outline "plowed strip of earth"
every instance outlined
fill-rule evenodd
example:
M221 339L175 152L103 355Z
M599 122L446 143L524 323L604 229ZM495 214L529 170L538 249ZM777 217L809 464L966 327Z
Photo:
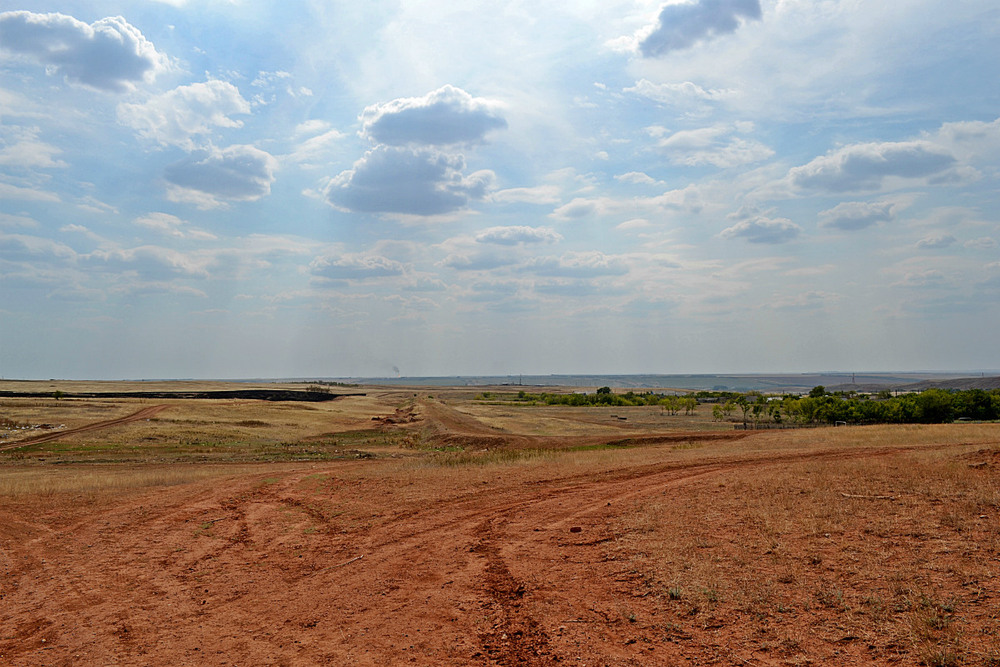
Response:
M79 427L47 433L42 435L31 437L12 443L0 446L0 451L16 449L21 447L53 441L71 435L105 429L151 418L171 406L165 404L148 407L126 416L110 420L96 422Z
M617 539L609 526L638 499L679 493L702 478L744 468L774 466L800 461L887 456L906 447L748 454L686 463L671 459L665 447L663 461L606 470L499 466L470 469L406 468L384 461L323 464L297 470L237 476L108 499L39 499L33 516L17 505L0 509L0 665L372 665L405 664L442 665L672 664L713 662L696 647L664 636L649 638L631 619L655 617L659 609L648 589L625 564L608 557L607 543Z

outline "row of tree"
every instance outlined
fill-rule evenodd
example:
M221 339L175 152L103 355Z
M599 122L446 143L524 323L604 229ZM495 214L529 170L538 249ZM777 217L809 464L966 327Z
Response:
M609 387L601 387L594 393L573 393L567 394L545 393L532 393L521 390L516 395L508 393L492 392L484 392L477 397L479 400L513 402L531 405L603 406L628 406L661 405L661 401L668 399L681 400L685 397L668 396L651 392L635 393L631 391L621 394L613 393ZM690 398L689 413L695 409L698 403L696 399ZM685 409L682 404L679 409Z
M959 391L929 389L922 392L893 396L884 393L874 397L850 393L828 393L818 386L805 397L775 397L753 392L725 398L725 402L713 406L713 417L719 420L726 420L734 413L740 413L744 422L813 424L842 422L852 424L897 423L943 423L959 420L987 421L1000 419L1000 390L985 391L978 389Z
M609 387L602 387L594 393L574 393L568 394L519 392L515 394L485 392L477 397L481 400L511 402L530 405L604 406L658 406L669 414L693 414L701 401L713 401L712 415L716 419L722 421L739 418L745 423L830 424L841 422L851 424L895 423L943 423L957 420L1000 421L1000 390L985 391L978 389L955 391L933 389L896 396L887 391L872 396L850 392L828 392L820 385L803 397L766 395L759 392L699 392L683 396L649 392L614 393Z

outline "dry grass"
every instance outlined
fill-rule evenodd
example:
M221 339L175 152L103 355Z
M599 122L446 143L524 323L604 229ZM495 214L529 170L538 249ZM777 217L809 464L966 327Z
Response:
M125 492L171 486L233 475L242 475L261 472L260 466L232 465L148 466L90 465L79 466L0 466L0 498L14 499L30 496L51 496L63 494L102 495L118 495Z
M787 659L826 655L833 662L900 660L927 665L988 664L1000 639L997 607L1000 548L1000 480L995 466L969 467L974 460L997 457L996 446L973 445L969 448L904 452L898 455L840 461L811 461L733 471L690 487L677 496L643 504L618 527L622 535L614 549L665 598L671 624L710 646L721 641L718 628L741 635L737 643ZM868 431L895 446L945 441L972 442L976 436L995 437L995 430L925 427L892 433L880 428ZM817 434L824 445L854 445L839 432L832 430Z

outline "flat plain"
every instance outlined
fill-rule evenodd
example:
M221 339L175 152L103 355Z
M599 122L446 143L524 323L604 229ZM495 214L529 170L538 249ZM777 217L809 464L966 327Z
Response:
M0 390L51 392L52 396L0 399L0 665L309 665L313 664L554 665L748 664L753 665L1000 665L1000 425L976 423L741 431L711 419L710 406L672 416L655 407L527 406L504 400L516 387L331 387L333 393L365 393L324 402L71 397L82 391L200 391L234 388L223 383L0 383Z

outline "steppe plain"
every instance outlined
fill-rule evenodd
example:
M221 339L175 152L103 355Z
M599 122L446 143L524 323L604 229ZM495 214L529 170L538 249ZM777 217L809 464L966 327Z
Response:
M1000 425L994 423L798 429L746 432L712 420L709 405L690 415L669 415L654 407L549 407L476 400L484 390L501 397L517 387L332 387L334 393L364 393L324 402L157 398L72 398L73 393L113 391L203 391L235 387L216 383L3 382L0 389L54 394L0 400L0 665L678 665L1000 665Z

